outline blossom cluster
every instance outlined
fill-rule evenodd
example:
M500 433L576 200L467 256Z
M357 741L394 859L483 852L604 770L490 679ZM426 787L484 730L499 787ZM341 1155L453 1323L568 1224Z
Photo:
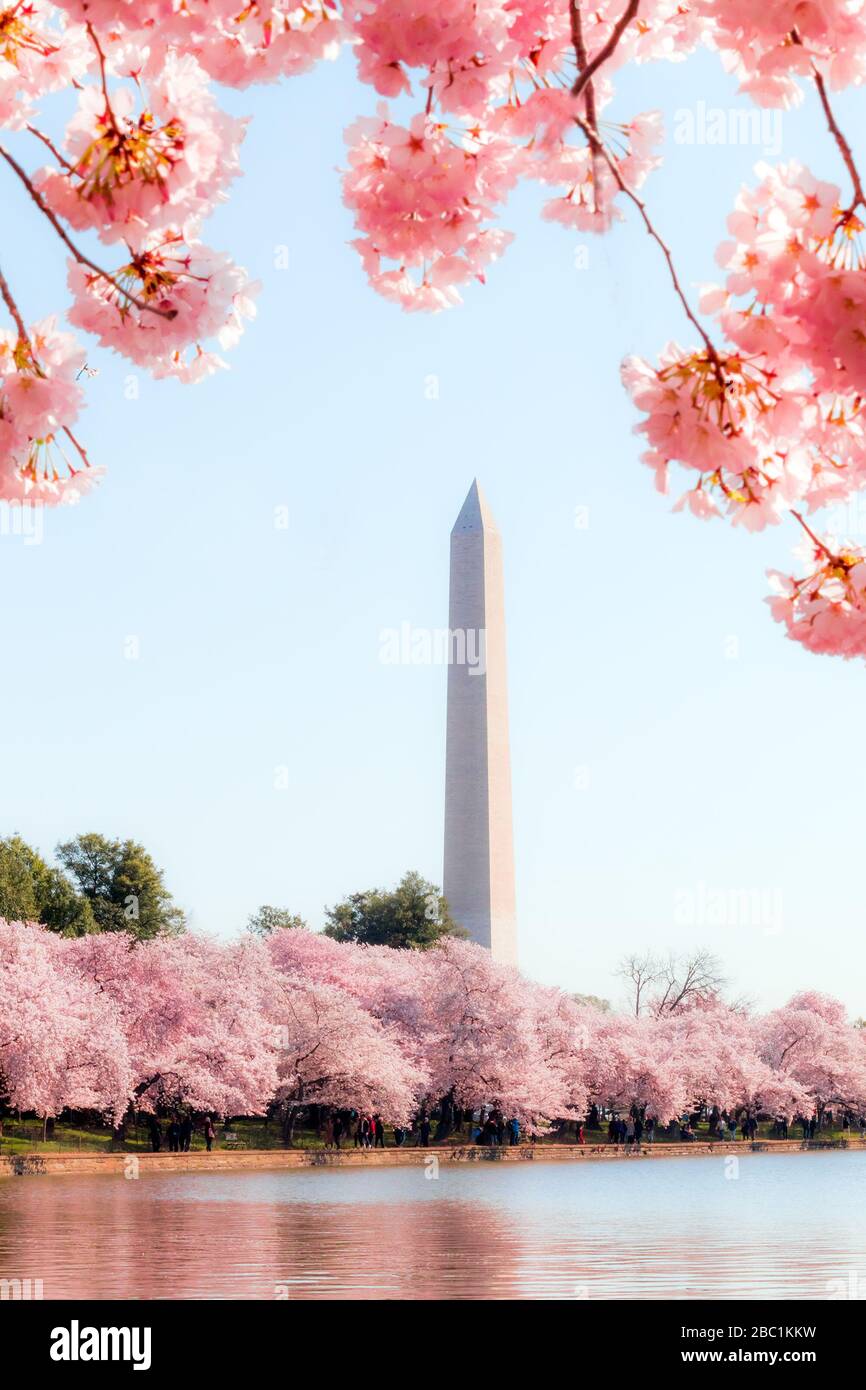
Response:
M0 1094L15 1108L50 1116L72 1107L120 1118L130 1105L142 1110L181 1106L224 1114L262 1114L275 1104L286 1110L312 1103L379 1111L386 1119L403 1124L444 1097L467 1109L493 1104L535 1129L584 1114L591 1103L623 1111L636 1104L663 1123L699 1104L790 1116L834 1105L861 1111L866 1105L866 1031L848 1025L842 1005L812 991L765 1015L753 1015L711 997L672 1012L658 1009L638 1018L603 1011L558 989L539 985L496 963L482 947L451 939L425 952L341 944L303 928L279 931L269 938L220 943L194 935L135 943L122 932L63 939L36 924L0 921Z
M677 293L701 341L667 347L657 364L629 358L623 370L649 444L645 458L666 490L672 465L685 469L691 485L677 504L702 518L722 516L752 531L845 498L864 483L863 403L866 398L866 274L861 247L866 200L853 152L836 120L830 97L866 80L866 0L597 0L331 0L54 0L0 0L0 126L37 141L41 165L30 173L0 144L0 157L67 245L72 326L159 376L195 382L219 368L253 312L255 288L229 256L203 242L204 224L238 178L245 123L220 109L212 84L236 87L297 75L349 48L361 79L385 101L349 126L342 194L355 219L354 245L373 290L407 310L436 311L459 304L467 283L483 281L512 238L498 223L512 189L524 179L550 190L541 215L579 233L605 233L630 208L661 245ZM700 307L713 326L704 330L676 278L672 255L652 223L639 191L659 161L661 118L652 110L613 121L609 112L624 64L682 60L699 46L715 51L749 97L764 106L790 106L809 90L852 181L849 195L795 163L757 169L757 184L740 192L719 257L726 284L706 289ZM16 334L5 347L0 494L9 499L38 491L48 501L74 500L96 472L69 433L81 398L25 325L8 280L0 281ZM77 92L77 109L57 143L38 127L42 100L66 89ZM13 402L19 378L38 381L46 417L32 428ZM74 238L94 233L105 248L106 264L84 254ZM833 576L796 586L796 612L803 593L836 593ZM804 640L813 613L788 628Z

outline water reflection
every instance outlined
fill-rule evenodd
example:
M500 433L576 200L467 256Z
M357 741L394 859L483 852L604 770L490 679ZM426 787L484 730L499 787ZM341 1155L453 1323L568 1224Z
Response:
M45 1298L271 1299L752 1298L827 1298L837 1280L866 1287L866 1155L749 1156L740 1160L738 1177L730 1179L723 1159L658 1160L630 1163L441 1167L438 1180L425 1179L424 1169L326 1170L279 1173L94 1178L32 1177L0 1181L0 1278L43 1279Z

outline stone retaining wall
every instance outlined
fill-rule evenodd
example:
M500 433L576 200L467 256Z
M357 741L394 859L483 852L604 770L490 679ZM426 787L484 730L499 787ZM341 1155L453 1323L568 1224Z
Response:
M385 1167L423 1165L434 1154L442 1165L461 1162L489 1163L618 1161L661 1158L760 1153L837 1152L841 1150L866 1151L866 1142L854 1139L835 1143L788 1141L659 1143L626 1146L606 1144L524 1144L511 1148L444 1145L439 1147L365 1150L354 1149L236 1150L193 1151L186 1153L37 1153L9 1156L0 1152L0 1176L124 1174L135 1164L139 1175L161 1173L240 1172L325 1167Z

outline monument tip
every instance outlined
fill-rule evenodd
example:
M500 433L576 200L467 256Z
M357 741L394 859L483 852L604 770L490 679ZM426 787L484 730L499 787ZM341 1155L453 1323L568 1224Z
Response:
M490 530L494 531L498 529L489 506L476 477L473 480L462 507L452 529L452 534Z

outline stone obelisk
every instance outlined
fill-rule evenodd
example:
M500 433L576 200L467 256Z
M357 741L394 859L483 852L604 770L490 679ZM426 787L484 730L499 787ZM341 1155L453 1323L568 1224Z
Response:
M502 539L482 492L474 480L451 533L444 860L443 890L454 919L467 930L472 940L488 948L497 962L517 964L511 781L508 720Z

